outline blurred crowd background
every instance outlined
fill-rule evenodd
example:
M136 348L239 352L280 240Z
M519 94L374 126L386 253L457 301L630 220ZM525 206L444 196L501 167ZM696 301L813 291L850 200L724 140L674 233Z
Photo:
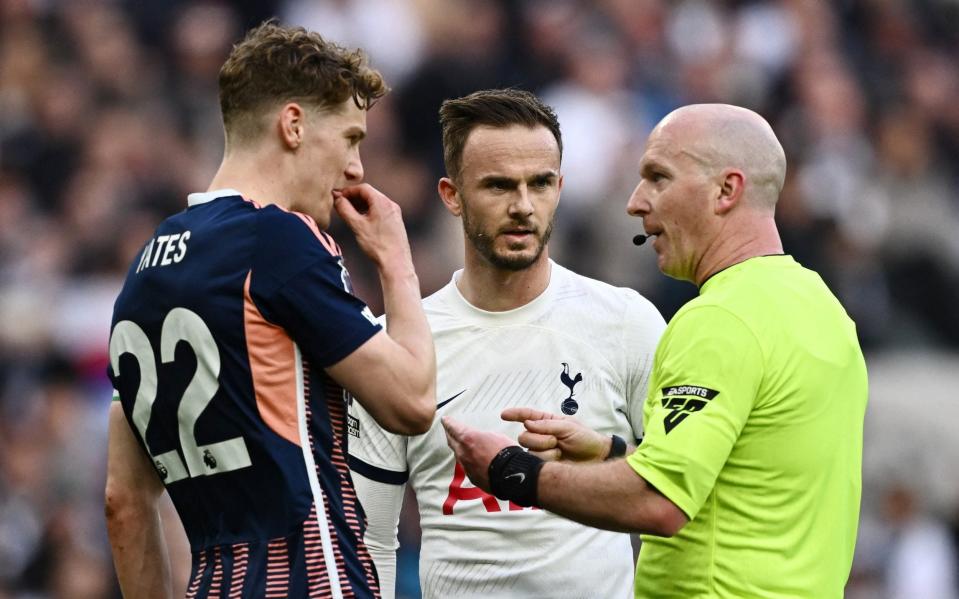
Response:
M652 250L629 243L642 223L625 215L625 200L638 179L637 163L648 129L678 104L725 101L752 108L770 120L786 148L790 171L777 214L787 252L822 274L855 319L869 361L872 394L867 423L862 529L847 597L951 599L957 596L959 510L959 447L952 430L959 421L959 37L959 0L594 0L262 0L193 2L185 0L0 0L0 598L118 598L102 513L109 384L104 376L111 309L128 265L161 219L184 208L186 193L204 191L221 158L222 140L216 85L218 67L244 30L271 16L321 32L345 45L364 47L394 90L369 113L369 136L362 149L367 179L402 205L425 295L444 285L463 259L459 222L444 212L434 185L443 172L437 110L442 99L489 87L517 86L536 92L556 109L563 129L565 183L551 251L555 259L584 274L640 290L669 318L696 290L658 274ZM344 247L358 294L377 311L381 305L375 273L339 222L331 230ZM418 526L410 503L401 534L400 596L417 597ZM179 589L184 586L187 549L173 516L167 518Z

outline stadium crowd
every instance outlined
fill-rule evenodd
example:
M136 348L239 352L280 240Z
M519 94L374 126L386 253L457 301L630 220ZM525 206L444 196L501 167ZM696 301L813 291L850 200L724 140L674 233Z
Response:
M553 254L574 271L639 290L669 318L696 290L658 274L652 252L629 243L641 223L624 215L645 138L652 125L679 104L718 101L744 105L767 117L788 153L789 173L777 216L786 251L823 276L856 321L867 359L893 349L959 353L959 103L959 2L943 0L752 1L650 0L326 0L320 1L0 0L0 597L118 597L102 515L107 408L111 393L105 374L111 306L129 264L160 219L184 208L187 193L202 190L219 163L222 140L217 99L217 72L233 41L247 28L271 16L318 31L331 39L365 48L394 91L369 112L369 136L362 148L366 179L402 205L424 295L439 289L462 260L457 222L442 209L434 188L443 168L437 110L442 100L487 87L517 86L535 92L556 109L563 129L565 185L553 240ZM959 492L950 509L926 510L921 487L865 480L881 497L864 501L863 528L848 591L850 597L954 597L959 576ZM330 231L343 244L357 293L377 311L378 280L339 222ZM417 596L415 509L402 533L400 595Z

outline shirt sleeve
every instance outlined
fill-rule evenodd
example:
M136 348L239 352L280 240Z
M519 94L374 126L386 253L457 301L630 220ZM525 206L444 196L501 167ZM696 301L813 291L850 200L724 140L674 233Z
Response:
M348 447L350 469L373 481L396 485L404 485L408 479L408 466L406 457L407 437L388 432L380 426L357 400L349 403L349 440Z
M392 599L395 595L397 534L404 493L409 474L406 458L407 437L391 433L381 428L357 400L349 401L348 424L349 439L348 446L350 467L357 496L367 520L365 539L379 576L383 599Z
M627 460L634 470L693 519L709 495L752 410L763 373L763 363L760 345L751 330L737 317L721 307L706 305L679 312L667 328L657 354L644 414L646 427L644 441Z
M627 307L623 318L621 355L625 357L626 385L626 415L632 429L635 443L638 443L644 436L643 413L650 376L652 372L656 349L666 327L666 323L657 309L647 300L635 292L631 292L627 302Z
M379 579L382 599L393 599L395 595L396 570L398 542L398 524L406 485L395 485L373 481L354 471L352 477L357 495L367 520L367 526L364 539L377 571Z
M283 322L279 322L289 333L314 364L325 367L335 364L346 357L381 329L375 322L368 307L344 287L345 269L341 259L331 256L319 260L290 279L276 291L270 300L275 312L282 315Z
M268 320L283 327L312 363L326 368L340 361L381 330L367 305L353 295L348 274L338 247L329 235L316 229L309 218L301 215L264 209L258 227L257 253L251 278L250 293L261 312Z

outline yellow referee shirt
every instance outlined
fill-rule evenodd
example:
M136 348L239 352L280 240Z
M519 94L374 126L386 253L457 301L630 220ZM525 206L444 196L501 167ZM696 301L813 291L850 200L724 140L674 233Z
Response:
M646 437L628 461L633 468L688 515L690 522L672 539L645 535L636 573L635 597L732 598L841 598L851 565L858 521L861 487L862 434L867 395L866 369L853 322L817 274L799 265L789 255L752 258L719 272L703 283L699 297L685 305L669 323L657 350L644 412Z

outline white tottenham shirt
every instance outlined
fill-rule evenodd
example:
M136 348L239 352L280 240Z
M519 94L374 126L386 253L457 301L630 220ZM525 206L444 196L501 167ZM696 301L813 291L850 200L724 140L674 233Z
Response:
M500 414L507 407L526 406L557 414L568 413L589 428L635 442L642 437L642 410L656 346L666 324L653 305L633 290L615 287L578 275L552 262L550 282L545 292L524 306L506 312L487 312L470 305L454 284L462 271L455 272L452 282L422 302L434 336L438 370L436 418L427 434L409 437L388 433L355 401L351 401L349 452L357 491L368 518L367 542L376 563L385 597L392 597L395 568L396 529L406 481L416 493L422 530L420 580L424 598L632 598L633 562L629 535L590 528L536 508L524 508L494 498L472 485L448 446L440 418L447 415L481 430L501 432L516 440L523 424L501 421Z

